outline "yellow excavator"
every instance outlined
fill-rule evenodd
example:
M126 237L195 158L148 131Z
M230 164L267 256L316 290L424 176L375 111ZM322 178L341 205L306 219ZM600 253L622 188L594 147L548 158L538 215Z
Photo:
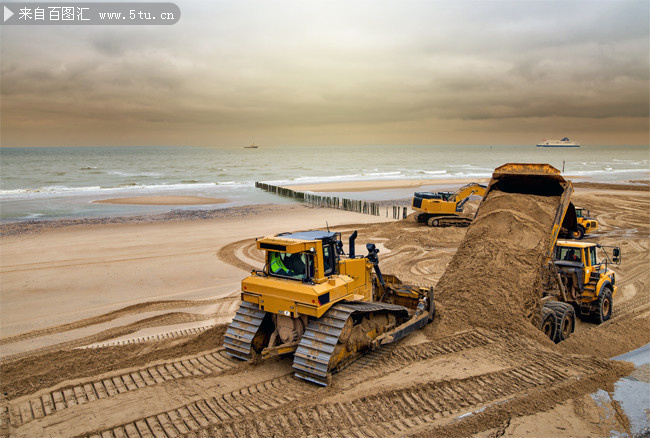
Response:
M482 198L486 192L486 186L476 183L471 183L462 187L455 192L416 192L413 197L411 207L416 212L414 217L417 222L426 223L430 226L435 227L446 227L450 226L463 227L467 227L472 222L473 216L463 215L463 208L468 201L473 197Z
M577 210L571 201L573 190L572 183L562 177L560 171L547 164L509 163L495 169L493 176L486 190L485 199L494 191L523 194L559 197L552 227L548 231L549 251L546 255L545 276L547 283L540 294L543 305L540 321L540 329L552 340L557 343L568 338L575 328L575 315L586 321L601 323L611 318L613 307L613 299L617 291L616 281L614 272L608 268L608 264L620 264L621 252L619 247L567 240L557 240L561 237L574 238L579 231L580 223ZM612 248L612 257L607 252L607 248ZM600 260L597 256L598 249L601 253Z
M251 360L293 353L293 367L297 377L325 386L331 382L331 374L343 368L365 352L396 341L432 321L434 314L433 288L405 285L395 276L383 274L379 269L378 250L374 244L367 244L367 256L355 256L356 230L350 237L347 258L344 252L340 233L321 231L292 232L257 239L257 248L265 252L265 263L263 269L254 271L242 281L241 305L225 334L224 347L229 354L243 360Z

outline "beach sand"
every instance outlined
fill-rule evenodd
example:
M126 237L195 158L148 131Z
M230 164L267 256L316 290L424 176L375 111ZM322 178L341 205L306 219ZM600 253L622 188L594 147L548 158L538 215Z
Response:
M195 196L141 196L139 197L128 197L107 199L91 201L94 203L131 205L208 205L224 203L228 201L224 199Z
M72 226L42 230L36 234L3 237L0 258L2 278L2 302L0 318L0 334L4 337L27 331L64 323L151 300L174 299L179 300L217 298L238 292L240 280L247 274L222 262L215 256L221 248L231 242L282 232L352 223L384 222L385 218L337 210L312 208L301 205L269 205L230 209L217 219L178 221L119 223L109 220L104 224Z
M366 242L378 243L382 272L398 275L404 282L436 285L467 230L458 228L432 229L408 219L403 221L297 204L253 206L178 215L92 220L75 220L1 226L0 369L2 385L0 435L27 436L85 435L107 431L118 436L144 427L155 436L159 427L173 434L204 429L217 436L227 427L241 435L282 434L286 436L316 435L337 429L365 435L405 434L419 436L515 436L523 433L540 436L607 436L613 432L630 434L630 424L612 400L596 402L588 395L600 388L611 392L613 382L632 368L606 359L650 343L650 273L646 267L650 249L650 195L646 186L632 190L593 185L576 191L575 200L601 222L596 242L623 247L623 265L614 267L619 287L612 320L600 326L579 322L575 333L563 344L540 343L484 328L438 335L439 321L401 341L396 348L365 367L351 367L334 376L333 387L321 388L291 378L291 360L287 358L252 365L233 362L220 353L225 327L237 307L240 283L250 269L260 269L263 263L254 238L279 232L326 228L343 232L345 242L351 230L359 230L358 253ZM235 406L250 406L256 425L246 423ZM340 415L340 409L357 411L354 425ZM310 425L294 423L294 416L314 418ZM401 409L405 400L415 400L412 412ZM454 311L441 303L437 318ZM114 345L106 348L74 349L90 345ZM265 402L255 402L250 394L259 393ZM296 400L305 412L294 412ZM368 190L365 181L355 189ZM281 429L286 422L297 429Z

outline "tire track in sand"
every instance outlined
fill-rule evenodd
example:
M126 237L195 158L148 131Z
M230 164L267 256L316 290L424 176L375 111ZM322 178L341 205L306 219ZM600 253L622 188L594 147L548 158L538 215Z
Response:
M412 363L433 358L440 355L450 354L473 348L481 347L496 342L493 338L479 331L470 331L452 336L448 338L433 342L426 342L414 345L404 346L395 343L371 352L363 356L339 373L341 377L359 377L350 375L355 374L364 369L363 381L404 367Z
M381 437L394 434L403 435L416 426L433 423L441 418L458 415L488 404L509 399L525 391L554 384L567 379L569 375L548 365L530 364L524 366L464 379L433 382L378 393L350 401L313 404L282 410L278 409L265 413L255 413L254 419L248 418L217 422L207 430L202 427L189 430L197 436L257 437L278 436L369 436Z
M51 415L76 405L88 403L145 387L184 377L220 374L236 366L241 363L232 359L225 353L225 349L221 348L211 352L203 353L192 357L150 365L128 372L122 372L107 376L101 379L91 380L74 385L58 388L39 397L34 397L28 400L13 403L9 405L9 422L16 427L36 419Z
M264 411L275 411L311 392L313 387L290 376L284 376L263 382L228 393L192 402L175 409L135 420L87 436L95 438L108 436L113 437L175 437L204 429L212 425L226 422L231 423L237 419L255 417Z

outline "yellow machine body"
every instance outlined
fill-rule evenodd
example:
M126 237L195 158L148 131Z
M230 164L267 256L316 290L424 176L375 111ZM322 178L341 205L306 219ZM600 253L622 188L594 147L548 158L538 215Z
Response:
M484 197L486 190L485 186L476 183L472 183L462 187L457 192L435 192L429 193L432 197L424 197L414 196L411 206L414 211L426 213L434 215L456 215L461 214L457 209L459 203L473 195Z
M345 258L339 233L319 231L293 232L257 239L257 248L265 253L264 269L254 271L241 282L241 304L224 337L224 346L230 355L245 360L250 360L258 356L263 358L293 353L295 376L322 385L329 385L332 372L336 372L368 350L397 341L431 321L434 315L433 288L403 285L395 276L382 274L378 267L377 248L372 244L366 245L368 256L355 256L354 243L356 232L350 237L349 252Z
M574 330L576 313L583 319L601 323L609 319L612 313L612 299L617 291L614 273L607 268L607 263L620 263L620 248L612 247L614 256L610 259L605 250L606 258L601 262L596 261L596 248L606 248L599 244L557 239L561 237L578 239L582 237L575 207L571 201L573 190L572 182L564 179L559 170L548 164L524 163L507 163L495 169L493 176L486 190L485 199L494 191L498 191L528 195L557 197L559 201L552 225L548 232L548 251L545 264L548 283L541 292L543 304L540 321L540 328L552 341L559 342L567 338Z
M314 274L309 283L269 276L257 271L242 281L242 300L257 304L261 310L272 313L295 317L303 315L319 318L334 304L343 300L372 301L372 264L365 258L339 260L337 274L326 275L322 240L296 240L277 236L257 240L258 249L265 251L266 266L275 251L293 254L307 254L314 263Z
M597 254L598 245L595 243L579 242L571 240L558 240L555 247L555 264L559 266L561 271L566 266L574 269L565 269L567 275L563 275L565 295L564 301L580 305L590 303L598 299L605 286L610 285L612 298L616 295L618 288L615 283L615 275L612 270L608 269L606 261L598 261ZM615 258L614 263L620 263L619 259Z
M575 207L578 226L578 230L574 233L573 237L577 239L581 239L585 234L592 233L596 231L598 227L598 222L595 218L589 217L589 211L581 207Z

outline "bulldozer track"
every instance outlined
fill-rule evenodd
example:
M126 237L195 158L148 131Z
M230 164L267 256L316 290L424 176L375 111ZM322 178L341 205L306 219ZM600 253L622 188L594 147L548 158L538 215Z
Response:
M246 301L242 301L239 308L236 313L224 336L224 346L228 354L242 360L248 360L252 358L253 354L252 345L256 334L265 318L265 312L260 310L256 305Z
M410 346L401 346L397 343L388 345L363 356L348 367L343 371L344 375L357 372L372 364L371 368L364 370L364 380L390 371L418 361L425 360L441 355L449 354L490 344L496 341L490 337L478 331L472 331L456 335L438 342L427 342Z
M240 301L239 295L233 297L229 297L211 300L193 301L186 300L160 301L129 306L125 308L71 323L46 328L32 331L12 336L3 337L0 341L0 345L8 344L48 335L55 334L108 322L125 316L152 311L158 311L173 310L211 305L217 305L215 315L219 315L232 313L231 307L236 303Z
M495 342L492 338L478 331L472 331L457 335L439 342L431 342L410 346L397 347L390 355L384 356L377 367L389 369L397 366L403 366L404 364L432 358L436 356L450 354L472 348L480 347Z
M296 377L324 386L328 386L331 375L330 359L338 342L340 334L347 319L354 313L362 314L375 311L402 312L406 313L406 309L401 306L380 302L366 303L355 302L344 304L337 304L333 306L319 319L310 321L295 353L293 365Z
M56 389L38 397L10 405L9 418L11 424L17 426L24 424L30 421L54 414L70 407L91 402L167 381L190 376L213 375L221 373L237 365L237 362L229 358L224 349L221 348L215 351L175 361L145 367L133 371L120 373L97 380L92 380Z
M263 382L228 393L192 402L175 409L150 416L134 420L127 423L88 435L93 438L106 437L175 437L198 431L223 422L234 423L237 419L257 416L260 412L276 410L298 399L312 390L311 386L289 376L284 376Z
M548 365L529 364L529 365L460 380L431 382L375 394L350 401L316 404L256 415L254 419L241 419L218 422L203 434L194 432L196 436L222 436L229 437L244 436L255 437L278 436L334 436L379 437L396 434L403 435L416 426L432 423L438 419L473 411L478 407L511 398L524 391L553 384L566 379L570 376Z
M612 316L610 320L605 322L604 324L614 321L631 313L637 312L639 308L646 306L650 304L650 295L645 293L639 293L631 299L630 299L617 306L615 300L614 303L613 312Z
M191 329L179 329L148 336L139 336L115 341L116 337L126 336L142 328L152 328L151 322L143 325L142 320L126 326L122 326L100 332L92 335L18 353L8 355L0 358L0 364L16 361L27 357L51 352L68 348L97 348L111 346L118 346L153 341L157 341L184 336L193 336L209 329L223 324L223 318L228 318L235 313L232 308L240 301L239 297L216 300L218 307L213 315L189 315L191 324L204 320L212 320L217 319L217 323ZM22 341L34 336L29 336L22 339L14 339L13 342ZM164 318L168 315L160 315L160 318Z
M212 324L204 326L177 330L147 336L143 336L125 339L111 341L92 344L80 348L86 349L87 348L100 348L114 346L118 346L138 343L159 341L167 339L196 335L216 326L218 324Z

